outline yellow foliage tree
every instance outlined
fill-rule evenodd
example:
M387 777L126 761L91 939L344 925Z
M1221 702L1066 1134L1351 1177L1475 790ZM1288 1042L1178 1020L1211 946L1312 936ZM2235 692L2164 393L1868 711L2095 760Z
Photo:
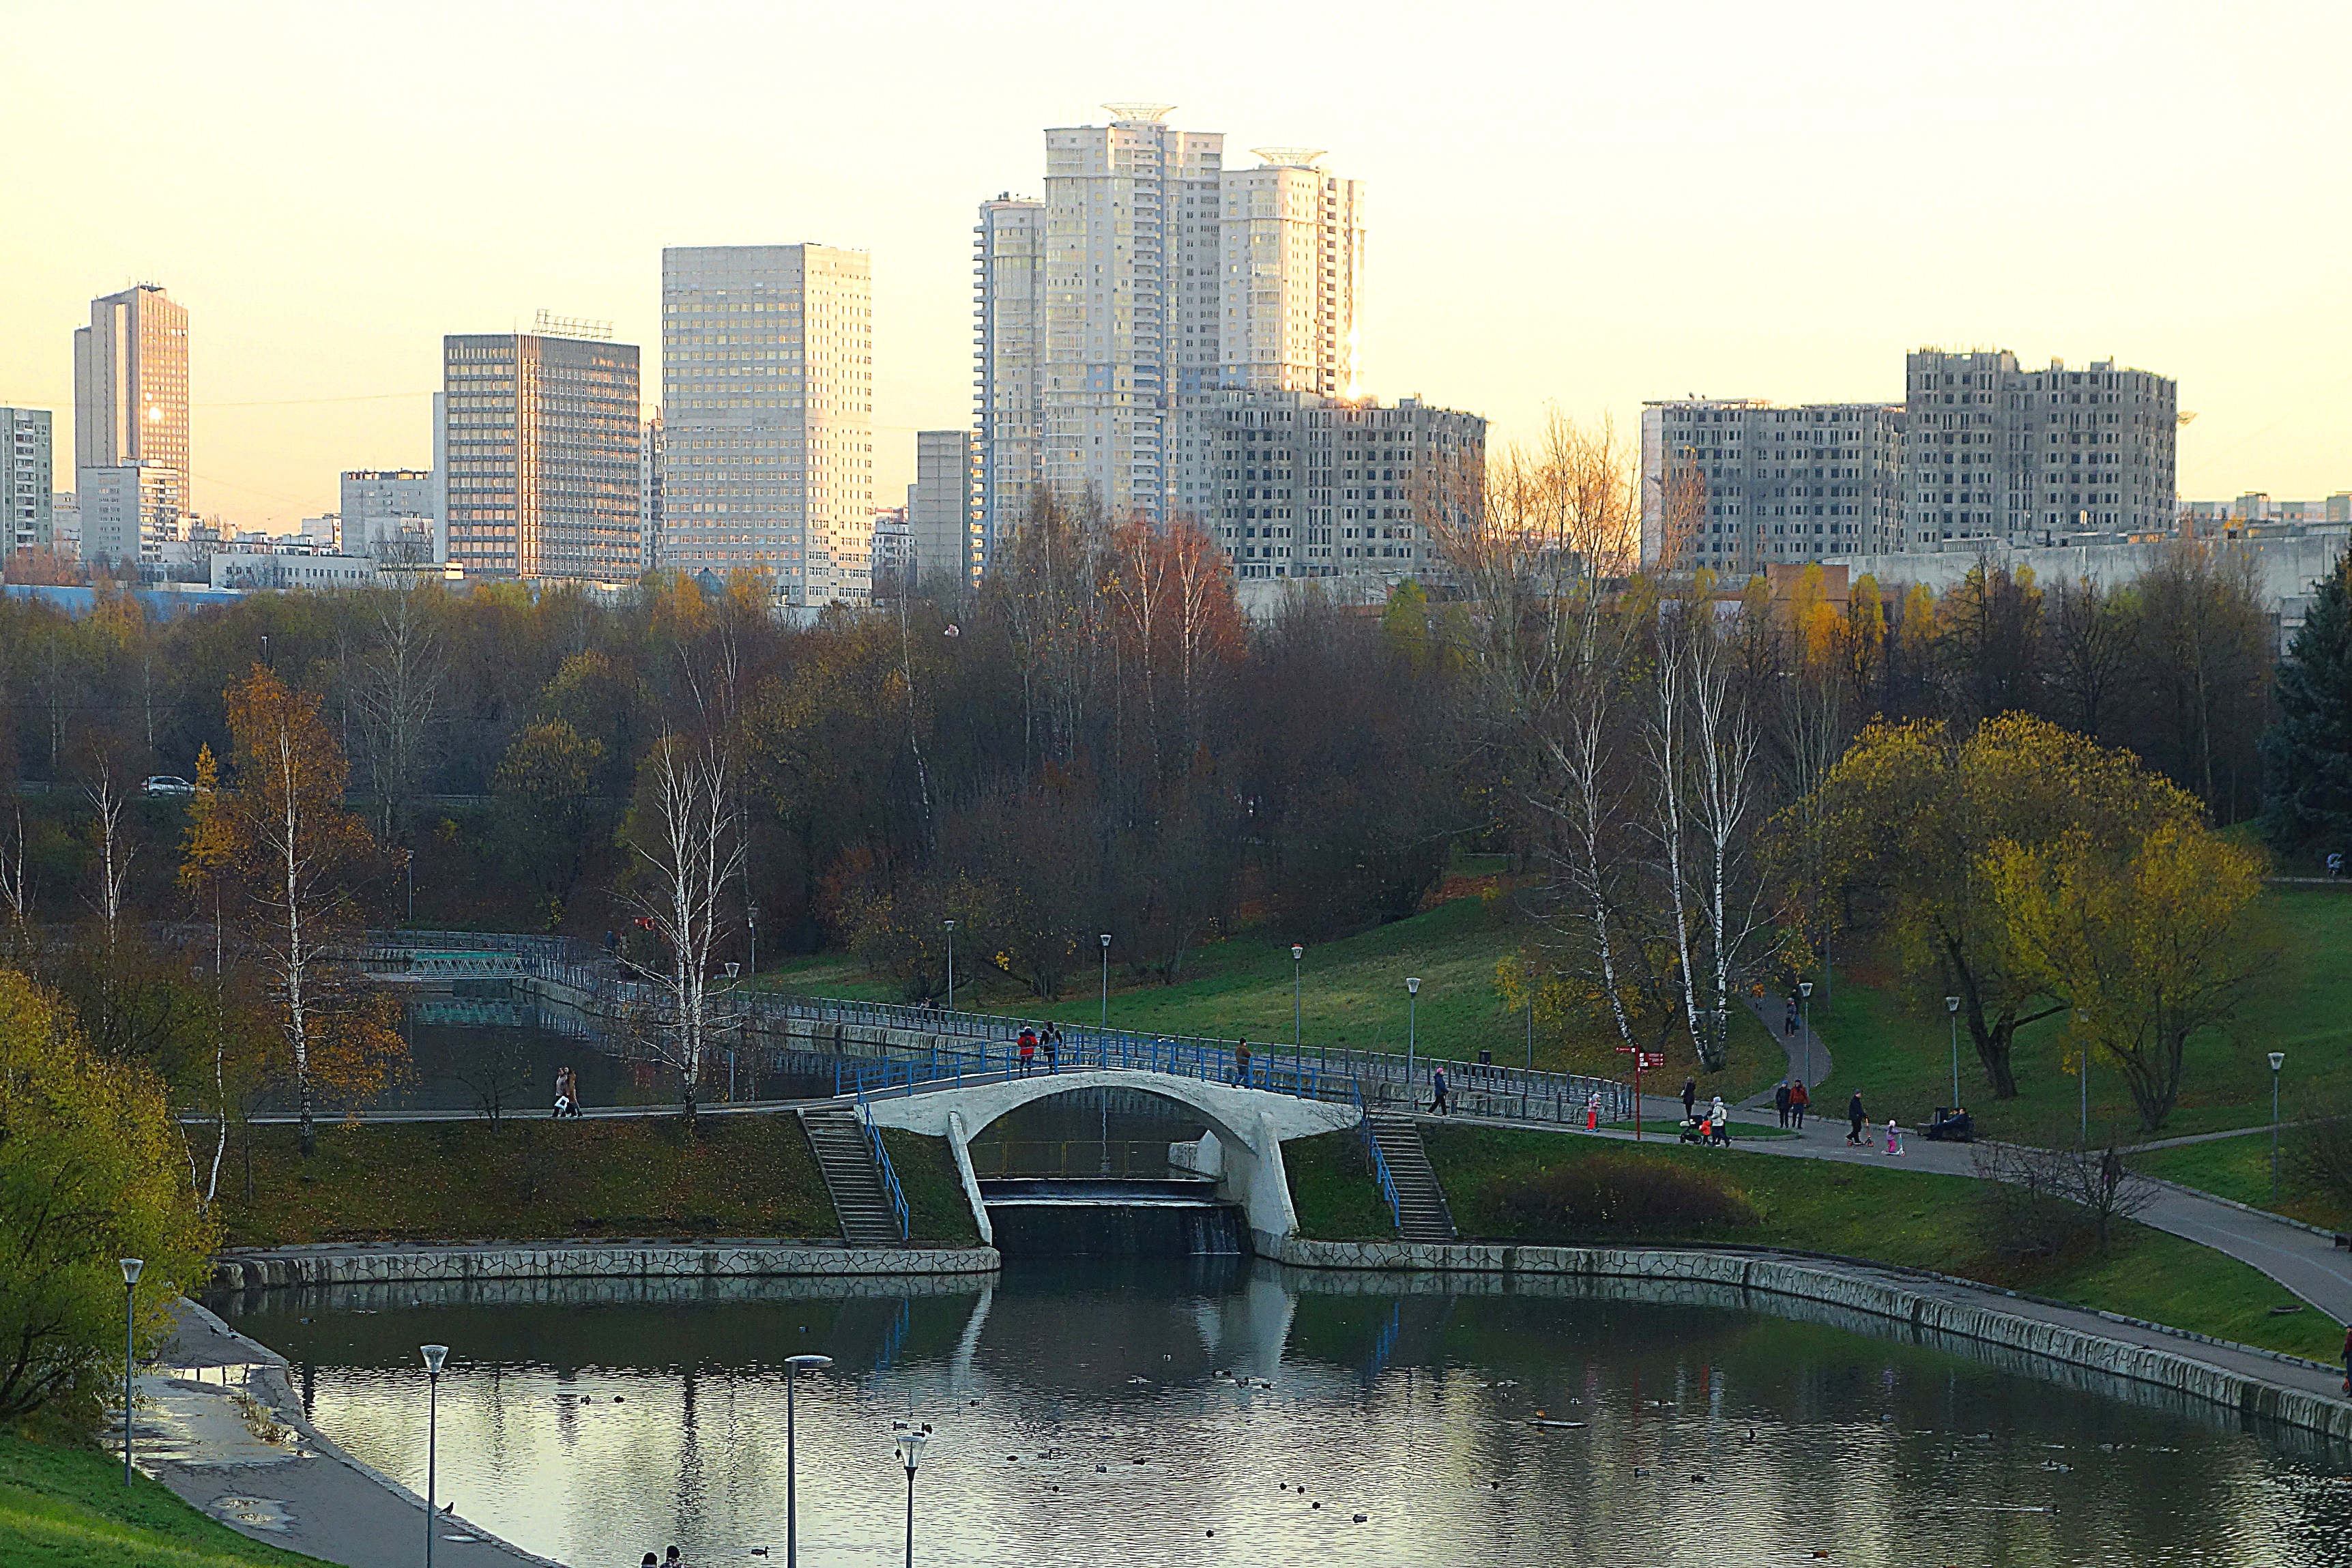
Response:
M302 1154L315 1152L314 1109L322 1090L358 1100L377 1090L405 1052L385 1001L341 985L332 960L335 944L355 924L354 882L375 846L363 822L342 806L348 763L320 716L319 694L288 687L260 666L225 694L233 752L226 778L207 747L200 755L182 883L215 893L265 968L286 1043L285 1067L298 1096Z
M2042 988L2068 998L2078 1044L2107 1054L2122 1069L2147 1131L2158 1131L2179 1100L2188 1037L2231 1017L2267 961L2248 932L2263 867L2258 852L2223 840L2193 820L2164 821L2132 847L2105 847L2079 827L2038 847L2002 839L1990 847L1984 869L2007 930L2008 945Z

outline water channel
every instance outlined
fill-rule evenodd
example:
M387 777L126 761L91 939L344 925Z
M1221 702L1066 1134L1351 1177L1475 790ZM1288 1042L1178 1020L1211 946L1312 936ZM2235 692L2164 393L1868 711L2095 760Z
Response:
M586 1568L679 1545L688 1564L782 1561L785 1357L811 1350L836 1357L835 1372L800 1384L801 1548L811 1565L899 1563L906 1480L890 1455L893 1420L936 1427L917 1486L917 1562L985 1564L1791 1564L1814 1562L1951 1564L2352 1564L2352 1452L2134 1384L1991 1362L1986 1351L1910 1343L1889 1326L1795 1302L1761 1313L1726 1297L1458 1277L1405 1279L1288 1271L1257 1259L1015 1260L993 1281L571 1281L256 1291L214 1302L237 1327L286 1353L314 1420L357 1456L414 1487L423 1482L425 1388L415 1347L430 1340L454 1347L440 1401L440 1495L520 1546Z

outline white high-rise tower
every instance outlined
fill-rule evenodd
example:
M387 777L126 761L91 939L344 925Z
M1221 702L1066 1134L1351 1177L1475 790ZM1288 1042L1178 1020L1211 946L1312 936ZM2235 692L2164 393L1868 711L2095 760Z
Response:
M1156 522L1193 509L1169 413L1178 398L1209 390L1289 391L1342 396L1356 386L1356 299L1364 264L1363 186L1323 174L1307 149L1262 148L1263 167L1225 171L1222 133L1187 132L1165 124L1166 104L1108 104L1110 125L1049 129L1045 201L1002 198L983 205L977 231L982 539L988 550L1017 526L1038 485L1075 502L1090 494L1114 517L1139 515Z

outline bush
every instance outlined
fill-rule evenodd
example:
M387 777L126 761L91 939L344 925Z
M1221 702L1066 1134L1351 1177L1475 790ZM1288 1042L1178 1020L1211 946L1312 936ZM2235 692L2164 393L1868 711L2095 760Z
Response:
M1974 1199L1980 1240L1993 1257L2012 1265L2048 1262L2091 1244L2105 1251L2122 1222L2139 1213L2158 1194L2155 1185L2131 1170L2113 1142L2104 1151L2066 1151L1991 1143L1977 1145L1975 1166L1980 1184Z
M2324 1115L2290 1132L2282 1152L2288 1177L2305 1190L2346 1205L2352 1205L2352 1115L2347 1115L2339 1105L2330 1105Z
M1676 1163L1594 1156L1571 1163L1507 1180L1496 1188L1494 1211L1518 1234L1671 1231L1732 1228L1756 1224L1761 1216L1745 1194L1717 1177Z

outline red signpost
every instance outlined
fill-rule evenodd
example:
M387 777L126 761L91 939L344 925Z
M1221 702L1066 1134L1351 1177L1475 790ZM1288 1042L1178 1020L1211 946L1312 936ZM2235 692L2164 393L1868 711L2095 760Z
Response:
M1634 1129L1637 1142L1643 1141L1641 1078L1643 1070L1664 1068L1665 1059L1663 1054L1639 1050L1632 1047L1621 1047L1616 1048L1619 1054L1631 1054L1635 1057L1634 1072L1635 1103L1633 1110Z

